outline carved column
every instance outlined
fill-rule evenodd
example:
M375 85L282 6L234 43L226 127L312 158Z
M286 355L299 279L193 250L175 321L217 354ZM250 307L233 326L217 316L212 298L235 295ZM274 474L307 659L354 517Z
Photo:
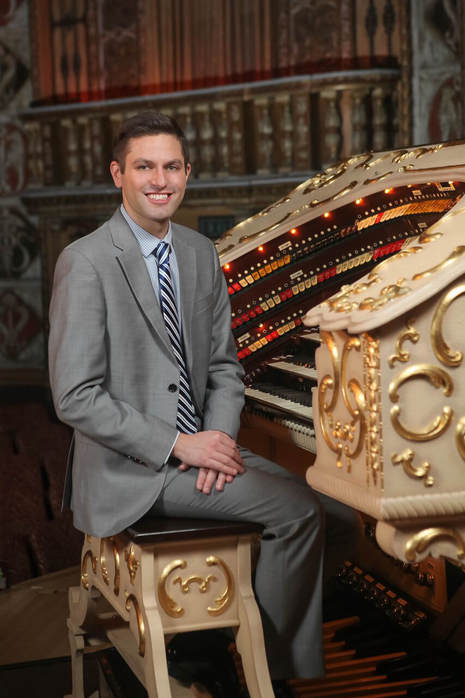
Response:
M355 154L363 152L368 148L368 129L367 106L367 100L368 90L363 88L361 89L354 89L351 93L352 104L351 107L351 123L352 127L351 146L351 153Z
M199 146L200 146L199 159L200 163L199 168L199 177L208 179L212 178L215 167L215 161L214 132L213 125L211 121L209 104L201 104L196 107L197 122L198 126Z
M92 153L93 143L91 135L89 119L85 116L82 116L77 119L77 127L79 135L78 141L80 144L80 158L82 170L82 175L80 183L83 185L88 185L92 183L93 179L93 170Z
M228 115L229 127L230 173L234 175L241 175L246 172L245 157L244 126L243 104L240 100L229 103Z
M293 168L293 121L291 111L289 94L277 95L275 101L276 130L277 134L276 144L278 169L279 172L290 172Z
M27 180L28 187L33 188L37 188L43 186L44 182L43 171L43 158L41 134L40 126L38 122L27 122L25 125L25 130L27 142L27 159L26 159L28 171Z
M74 119L61 119L60 132L62 137L63 153L63 177L65 186L72 186L79 183L81 179L80 165L79 160L79 144L76 124Z
M342 123L339 106L339 93L335 90L327 90L321 92L319 96L321 134L320 141L320 164L323 169L338 160L340 156L342 138L341 127Z
M273 166L273 127L271 119L270 110L269 98L265 96L254 99L254 114L256 139L255 156L255 168L257 174L268 174L272 172Z
M105 134L108 128L107 123L103 124L103 118L97 117L92 117L90 120L90 129L92 145L93 171L93 181L96 183L100 182L106 179L107 171L107 163L104 162L105 142ZM111 150L109 155L111 159Z
M198 163L199 155L197 147L197 130L192 115L190 106L184 106L179 108L177 114L177 118L184 133L189 146L190 158L193 172L193 176L197 176L198 170ZM163 112L166 113L166 108Z
M228 134L228 122L225 102L216 102L213 104L215 127L216 125L216 159L217 163L216 172L216 177L226 177L229 171L229 157Z
M388 146L388 134L387 130L388 126L387 121L386 96L387 97L385 90L381 87L377 87L373 89L371 96L372 106L372 130L373 134L372 143L372 149L375 151L380 151L386 149Z
M311 167L311 151L310 128L311 121L310 104L310 98L308 93L301 93L292 95L293 119L293 169L296 171L308 171Z
M43 154L44 176L43 180L45 185L53 185L55 182L54 161L52 137L53 129L52 123L48 122L42 122L42 150Z

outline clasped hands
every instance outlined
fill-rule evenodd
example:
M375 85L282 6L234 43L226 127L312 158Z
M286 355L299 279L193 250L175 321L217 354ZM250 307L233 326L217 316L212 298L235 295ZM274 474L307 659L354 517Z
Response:
M234 440L224 432L211 430L198 432L194 434L180 434L173 449L172 454L181 461L180 470L187 470L191 467L198 467L196 488L205 494L209 494L214 484L217 491L222 491L226 483L232 482L235 476L244 472L245 468L237 446Z

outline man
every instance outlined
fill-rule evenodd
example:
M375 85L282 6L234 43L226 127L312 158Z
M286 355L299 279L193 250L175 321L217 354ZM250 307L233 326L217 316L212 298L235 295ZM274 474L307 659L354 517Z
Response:
M339 503L317 496L306 483L277 466L239 447L235 441L244 399L242 377L231 332L229 299L222 271L212 242L197 233L170 221L182 201L190 171L187 143L178 125L168 117L149 111L127 120L119 131L110 168L114 183L122 192L122 205L101 228L65 248L57 263L50 314L50 375L57 415L75 429L74 447L69 469L72 473L72 495L68 492L65 502L71 504L77 529L101 537L116 534L145 514L255 521L265 525L254 585L262 616L271 677L282 680L293 676L310 677L322 675L321 610L324 514L322 503L329 512L334 543L345 538L353 514Z

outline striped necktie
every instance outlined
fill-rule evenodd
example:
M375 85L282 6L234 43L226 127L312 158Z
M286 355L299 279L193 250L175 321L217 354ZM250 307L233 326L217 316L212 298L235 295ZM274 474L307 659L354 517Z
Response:
M155 249L154 253L158 267L159 293L160 305L171 345L180 370L180 376L177 419L176 427L181 433L197 433L195 414L184 356L177 308L169 263L170 245L162 240Z

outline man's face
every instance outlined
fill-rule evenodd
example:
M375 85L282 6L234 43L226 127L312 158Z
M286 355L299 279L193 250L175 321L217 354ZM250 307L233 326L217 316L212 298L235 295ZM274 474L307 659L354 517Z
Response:
M111 161L110 170L116 187L121 188L123 201L126 210L133 220L150 233L161 238L167 233L169 220L182 202L191 165L185 166L181 145L175 136L167 134L141 136L129 140L126 152L124 173L117 161Z

